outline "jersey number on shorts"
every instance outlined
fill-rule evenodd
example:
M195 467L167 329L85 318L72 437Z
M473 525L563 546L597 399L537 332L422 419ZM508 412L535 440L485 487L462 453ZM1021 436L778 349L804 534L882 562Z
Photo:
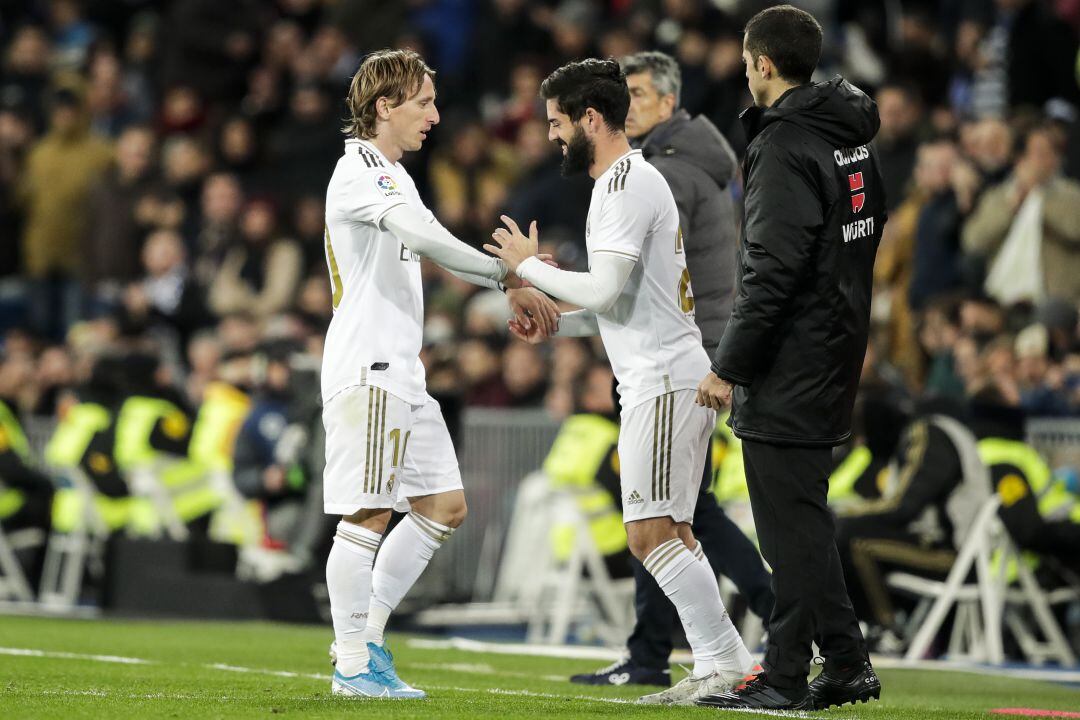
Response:
M343 293L339 269L332 247L328 227L324 226L325 247L328 266L330 272L332 288L332 306L336 310L341 300Z
M411 430L406 432L402 441L400 428L395 428L390 431L389 436L393 443L393 450L391 468L395 469L399 468L403 463L408 441L411 434ZM392 492L396 477L396 473L391 472L387 490Z

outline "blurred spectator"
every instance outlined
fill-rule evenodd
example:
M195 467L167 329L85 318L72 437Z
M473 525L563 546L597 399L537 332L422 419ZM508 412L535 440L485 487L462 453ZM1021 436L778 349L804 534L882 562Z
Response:
M244 210L240 225L241 243L228 250L210 288L209 299L211 309L219 315L234 313L247 313L258 318L264 318L287 308L291 303L299 284L302 260L301 252L296 242L278 235L276 212L268 201L251 201Z
M920 106L934 107L941 104L948 94L949 75L941 70L948 65L946 43L937 30L939 21L935 14L936 8L931 4L905 3L897 28L897 40L887 52L888 79L900 85L917 88L918 92L913 99Z
M1056 99L1065 100L1075 106L1080 99L1075 72L1077 53L1077 39L1074 31L1037 0L995 0L997 13L991 33L1000 28L1006 28L1008 40L1007 50L1008 66L1007 80L1008 102L1012 108L1030 107L1040 111L1047 102Z
M287 343L275 342L266 345L260 354L264 359L265 366L250 412L236 439L233 477L237 488L245 497L261 500L264 505L266 538L274 546L287 546L298 524L308 481L308 470L301 457L303 442L298 443L295 431L290 433L290 426L299 420L293 407L292 374L290 356L294 348Z
M5 105L24 107L38 132L44 128L46 117L46 93L49 83L50 54L52 50L48 37L39 26L25 25L17 29L3 55L3 73L0 82L0 93Z
M192 136L179 135L166 140L162 149L162 169L167 191L159 197L160 206L158 212L150 216L150 223L156 227L179 228L185 237L191 237L196 231L198 224L197 210L203 181L210 168L210 159L204 146Z
M478 247L497 224L497 212L506 201L506 188L512 184L516 169L514 160L508 149L500 144L491 142L482 124L476 118L463 119L456 128L448 128L452 134L449 152L442 150L433 157L429 170L435 198L435 214L448 229L464 241Z
M919 340L922 348L929 360L929 367L923 392L927 397L943 397L962 398L964 394L964 386L957 369L956 346L960 338L959 317L959 304L948 298L941 298L926 308L919 331Z
M543 76L539 68L535 63L527 61L516 64L511 71L509 96L498 107L493 113L494 117L490 125L491 132L498 140L511 143L515 141L523 124L531 119L545 116L543 106L539 98L539 89Z
M75 70L81 68L84 64L90 47L95 38L95 29L83 17L82 3L77 0L51 0L49 4L49 22L54 40L54 64L61 68Z
M190 246L196 258L194 269L198 281L208 285L213 279L228 250L239 242L239 218L244 198L240 185L235 175L221 172L208 176L203 185L200 200L200 225L195 234L194 241Z
M903 85L886 85L878 90L876 97L880 118L880 129L875 139L885 188L888 209L893 210L903 201L907 190L907 185L915 167L919 128L923 113L921 99L912 87Z
M1013 129L1001 119L986 119L969 125L967 154L974 162L981 174L984 184L995 185L1005 180L1011 170L1013 158Z
M145 273L140 281L128 285L123 297L124 324L129 333L135 334L157 328L178 340L180 348L185 348L193 333L209 324L209 316L206 306L206 292L193 277L186 260L186 252L182 238L173 230L157 230L149 236L141 252L142 265Z
M537 346L518 341L509 343L503 355L503 367L502 374L503 382L510 395L510 406L515 407L538 407L542 406L548 387L549 367Z
M187 85L209 100L227 100L240 96L248 69L257 57L259 25L264 16L256 0L186 0L175 4L166 23L167 27L163 71L166 85Z
M19 190L26 217L22 241L25 272L34 281L30 320L35 330L51 337L58 337L78 316L77 287L73 280L80 259L79 242L87 229L90 193L103 176L112 159L112 151L108 143L91 132L82 99L77 90L67 87L56 92L52 99L50 131L29 151Z
M268 149L274 163L275 189L288 189L291 194L310 194L324 195L331 174L344 146L337 115L330 100L317 85L305 84L297 87L290 96L289 111L269 140Z
M989 293L1004 303L1026 300L1040 301L1047 296L1060 297L1075 304L1080 302L1080 183L1060 175L1062 145L1056 130L1045 126L1030 133L1009 181L987 191L964 227L963 242L965 251L987 259L988 265L986 288Z
M500 338L491 335L468 338L461 343L458 350L458 360L464 385L464 403L469 406L498 407L509 407L513 398L503 379L500 353L502 342Z
M916 192L920 200L920 208L914 230L913 270L907 299L915 310L921 309L931 297L955 289L960 281L958 262L961 218L956 195L952 186L952 173L958 161L956 146L949 140L937 140L919 146L915 171Z
M254 125L247 118L240 116L232 116L224 122L218 132L215 148L219 169L235 176L247 191L264 189L266 179L259 177L265 170L260 153L259 142Z
M294 235L300 246L303 256L304 276L326 274L324 223L324 202L321 194L309 194L301 197L294 203L292 221Z
M138 276L141 245L146 228L139 223L134 209L152 188L155 166L155 138L149 127L133 126L122 132L115 146L116 162L92 190L89 205L90 217L85 238L81 245L80 272L90 309L93 314L118 302L121 286Z
M16 273L20 268L20 244L16 239L22 236L23 217L16 195L26 157L34 137L32 124L26 109L17 105L0 107L0 226L7 241L0 243L0 277Z

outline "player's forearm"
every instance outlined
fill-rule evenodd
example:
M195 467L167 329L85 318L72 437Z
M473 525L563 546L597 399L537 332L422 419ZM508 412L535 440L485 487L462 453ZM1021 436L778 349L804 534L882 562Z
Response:
M429 259L452 272L466 273L497 282L503 280L507 273L506 265L501 260L484 254L465 244L436 223L426 222L407 206L399 206L388 212L383 220L383 225L411 251Z
M588 337L598 335L599 329L596 315L592 310L583 309L562 314L559 318L559 326L555 335L561 337Z
M480 275L451 269L447 268L449 272L455 276L472 284L491 289L502 289L500 282L494 279Z
M598 255L591 258L593 266L589 272L573 272L561 270L548 265L535 257L528 258L519 265L517 272L520 277L548 294L597 313L608 312L618 298L635 264L633 260L612 255Z

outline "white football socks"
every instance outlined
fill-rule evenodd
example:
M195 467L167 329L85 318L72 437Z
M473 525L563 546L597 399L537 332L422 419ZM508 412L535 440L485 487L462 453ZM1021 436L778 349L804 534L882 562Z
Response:
M646 557L643 563L676 608L695 659L693 677L701 678L718 670L733 672L744 672L752 666L752 659L723 605L715 575L702 553L699 560L700 543L696 552L690 551L681 539L676 538L661 544Z
M382 535L355 524L339 521L327 564L326 576L337 651L337 669L343 676L351 677L368 671L369 654L363 634L367 620L371 595L373 563Z
M379 552L372 575L372 595L367 624L363 634L364 641L383 645L385 625L390 615L419 577L443 542L453 533L453 529L429 519L415 512L409 512L388 535Z

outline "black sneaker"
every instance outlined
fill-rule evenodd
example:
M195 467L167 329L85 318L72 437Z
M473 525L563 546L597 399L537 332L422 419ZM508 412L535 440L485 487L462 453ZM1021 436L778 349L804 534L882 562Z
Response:
M881 684L870 662L864 660L861 665L855 667L849 672L823 670L809 685L809 692L813 701L813 709L818 710L827 709L832 706L842 706L846 704L865 703L872 699L880 699Z
M592 673L574 675L570 679L572 683L591 685L642 685L670 687L671 683L671 676L670 669L661 669L647 668L637 664L628 658L617 660L613 664Z
M750 677L744 684L737 686L729 692L703 697L694 702L699 706L729 709L813 710L812 697L805 691L801 697L793 699L784 694L781 690L769 685L765 673Z

